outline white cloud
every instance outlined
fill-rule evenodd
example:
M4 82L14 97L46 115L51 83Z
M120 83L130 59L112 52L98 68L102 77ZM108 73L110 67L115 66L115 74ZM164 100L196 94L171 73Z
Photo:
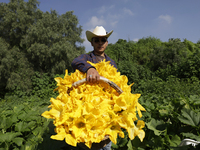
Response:
M139 40L139 38L134 38L133 41L138 42Z
M88 23L87 22L87 26L92 27L94 27L98 25L99 26L100 25L105 26L106 24L106 22L103 17L99 18L95 16L92 16Z
M113 5L109 6L109 9L113 9L115 6L116 5Z
M125 16L126 14L126 17L133 16L134 14L131 10L125 7L121 9L119 9L116 13L115 6L116 5L105 5L100 7L98 7L96 15L94 12L94 16L92 16L86 24L87 27L91 29L94 29L95 26L104 26L105 28L109 26L113 27L112 28L117 26L121 19L123 19Z
M121 15L119 14L108 14L107 16L108 20L113 20L111 21L115 20L119 20L121 17Z
M161 15L158 17L160 20L164 20L165 21L169 24L171 24L172 20L172 17L169 15Z
M111 5L109 6L104 6L100 7L98 13L101 14L105 13L111 10L115 7L115 5Z
M99 9L98 13L102 14L102 13L106 12L106 8L107 7L103 6Z
M120 22L126 18L134 15L134 13L129 9L125 7L119 8L116 12L116 8L115 5L105 5L95 9L98 11L92 14L94 15L92 17L91 15L88 21L85 25L86 29L92 31L93 31L96 26L102 26L106 29L110 29L109 28L113 29L117 27Z
M110 22L110 24L112 27L117 26L115 25L119 22L117 21L112 21L114 22Z
M112 26L112 27L116 26L119 21L120 21L121 15L119 14L108 14L107 18L108 24Z
M129 15L132 16L135 14L129 9L128 8L124 8L123 11L124 13Z

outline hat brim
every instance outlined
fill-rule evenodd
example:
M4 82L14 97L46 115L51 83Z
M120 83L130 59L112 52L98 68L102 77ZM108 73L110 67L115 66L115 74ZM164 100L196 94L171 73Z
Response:
M86 31L86 36L88 41L91 42L92 38L95 37L107 37L107 38L112 34L113 30L108 33L109 34L103 35L97 35L90 31Z

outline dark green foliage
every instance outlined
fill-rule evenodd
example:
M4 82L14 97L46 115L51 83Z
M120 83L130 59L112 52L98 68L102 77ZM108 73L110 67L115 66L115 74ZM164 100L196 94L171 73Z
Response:
M184 59L188 56L186 47L185 47L184 43L183 43L178 39L170 39L169 42L165 43L164 45L160 47L156 47L150 55L150 63L148 64L149 68L153 71L157 71L155 70L166 68L168 66L173 66L174 64L178 64L178 65L182 63Z
M33 24L29 30L28 30L26 35L22 41L21 45L27 48L26 51L27 56L34 66L34 70L50 73L54 75L57 73L63 73L66 68L72 71L71 64L72 60L79 55L85 51L76 45L77 43L81 43L84 41L80 37L82 29L76 27L78 23L77 17L73 15L73 12L67 12L63 15L59 16L56 11L51 11L51 13L47 12L46 13L42 13L41 18L37 20L37 23Z
M182 43L180 39L171 39L167 42L162 42L158 39L151 37L147 37L149 38L144 38L139 40L138 42L128 41L120 39L114 44L109 44L106 53L116 62L120 72L128 76L134 83L139 79L148 78L146 79L151 79L153 75L157 76L164 80L168 79L168 76L172 75L179 78L186 78L197 77L199 80L200 71L198 67L200 62L200 47L198 43L195 44L185 39ZM138 70L142 70L140 69L143 68L142 74L139 74L140 78L138 78ZM133 79L132 77L136 77Z
M40 74L45 74L53 78L55 74L61 74L65 72L65 69L72 71L71 63L73 59L84 52L84 47L78 46L84 41L80 37L82 30L81 26L78 26L78 20L72 11L59 15L55 10L51 10L51 12L45 12L45 13L38 9L39 2L36 0L29 0L28 2L24 2L24 0L11 0L8 4L4 3L0 3L0 73L0 83L1 81L0 90L1 98L3 98L6 92L13 93L21 95L29 95L34 89L34 85L31 78L36 74L33 72L37 72ZM22 92L15 92L20 91Z
M144 141L142 142L137 138L131 141L129 138L119 139L117 145L113 144L113 149L117 150L120 149L129 149L127 150L137 149L141 150L148 149L172 149L176 150L181 149L198 149L199 145L195 147L191 146L177 147L183 139L188 138L200 141L199 134L200 136L200 121L199 119L200 107L199 103L200 99L199 95L200 91L200 69L199 71L200 50L199 43L195 44L185 39L182 43L180 39L170 39L166 43L151 37L141 39L137 42L133 42L120 39L116 44L111 44L109 45L106 53L116 61L120 73L126 75L129 80L129 84L133 82L135 83L132 87L132 92L137 93L141 93L141 97L139 101L146 110L143 114L143 119L146 123L145 131L146 135ZM122 141L123 145L119 146Z
M1 97L5 94L5 92L17 90L20 90L24 92L29 92L31 86L31 82L30 78L33 74L34 72L30 67L30 65L28 61L25 57L25 54L20 52L19 48L18 47L14 47L10 49L9 50L9 46L1 37L0 43L2 46L0 49L1 53L0 66L0 80L1 84L0 87L1 91L0 93L2 94Z
M1 21L0 28L0 33L1 37L5 39L6 42L10 44L11 48L12 47L16 46L19 47L22 39L25 34L32 24L36 22L39 16L42 12L38 12L37 5L38 7L39 3L37 0L29 0L28 2L24 2L24 0L11 0L8 4L4 3L1 3L0 5L1 9L0 14L0 23Z
M49 101L48 103L36 97L32 97L20 99L17 97L13 97L8 98L6 103L2 102L1 101L0 114L0 149L10 150L17 149L36 149L38 144L42 142L43 140L42 136L46 130L48 125L50 121L42 117L41 114L42 113L46 110L47 110L47 105L49 105Z
M57 93L58 92L53 92L53 89L57 88L56 87L56 81L46 73L40 74L42 73L36 72L35 72L34 76L31 77L32 86L33 88L31 92L31 95L33 95L37 96L41 98L45 98L56 97Z

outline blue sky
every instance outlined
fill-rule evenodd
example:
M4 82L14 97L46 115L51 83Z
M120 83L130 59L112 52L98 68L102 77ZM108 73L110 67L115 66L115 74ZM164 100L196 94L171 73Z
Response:
M93 30L97 26L103 26L109 32L113 30L113 34L109 38L109 43L115 43L119 39L131 40L136 41L139 39L151 36L159 39L164 42L169 40L171 38L179 38L183 41L185 38L195 43L200 40L200 0L96 0L39 0L40 4L39 9L45 12L52 9L57 11L60 15L65 13L65 12L73 10L79 21L79 25L81 25L83 29L82 37L86 40L82 45L86 47L86 51L91 51L92 49L91 45L86 39L85 34L85 30ZM8 3L10 0L0 0L0 2L4 2Z

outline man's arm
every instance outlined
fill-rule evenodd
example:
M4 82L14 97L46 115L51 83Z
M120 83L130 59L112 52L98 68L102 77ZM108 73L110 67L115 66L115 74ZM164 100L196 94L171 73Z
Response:
M84 73L86 73L89 68L96 68L91 65L92 64L87 63L87 61L91 61L88 55L87 54L83 54L79 56L73 60L71 66L73 67L74 71L77 69L80 71Z
M95 67L88 63L87 62L87 61L91 61L88 55L87 54L83 54L73 60L71 66L72 64L73 69L75 70L77 69L82 72L87 73L87 81L91 82L95 82L99 81L100 77L100 76Z

